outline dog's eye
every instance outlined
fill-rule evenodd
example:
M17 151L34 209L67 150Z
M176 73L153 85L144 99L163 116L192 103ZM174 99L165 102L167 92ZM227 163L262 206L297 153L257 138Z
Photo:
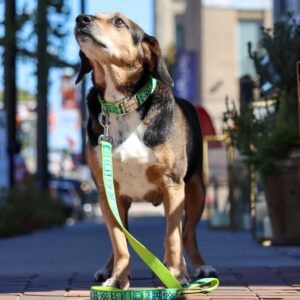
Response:
M115 20L114 18L113 24L118 27L123 27L125 25L124 21L120 18L116 18Z

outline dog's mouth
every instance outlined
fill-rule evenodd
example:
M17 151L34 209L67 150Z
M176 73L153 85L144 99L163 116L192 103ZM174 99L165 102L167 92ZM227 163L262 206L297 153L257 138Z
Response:
M105 44L100 41L86 28L81 28L76 26L75 31L76 37L78 41L84 42L88 40L91 40L99 46L104 47L102 48L107 48Z

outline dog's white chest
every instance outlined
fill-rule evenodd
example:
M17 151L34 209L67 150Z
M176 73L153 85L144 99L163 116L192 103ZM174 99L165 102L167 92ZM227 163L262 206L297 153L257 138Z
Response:
M155 190L155 185L149 182L146 175L146 169L156 161L155 157L151 148L147 147L143 142L143 137L145 129L143 124L137 112L132 112L123 116L111 116L110 134L113 138L113 156L114 174L115 180L119 183L120 195L127 196L135 200L143 200L143 197L149 192Z

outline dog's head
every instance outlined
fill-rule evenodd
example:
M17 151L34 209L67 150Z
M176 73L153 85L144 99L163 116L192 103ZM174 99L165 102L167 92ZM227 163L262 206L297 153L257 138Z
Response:
M75 83L79 83L86 73L93 71L94 73L93 79L96 85L102 86L104 81L106 66L114 72L115 70L122 71L122 75L118 75L116 80L127 80L126 76L137 79L137 74L141 74L145 71L168 86L173 86L173 82L169 74L161 54L160 46L155 38L146 34L139 26L125 16L119 13L112 14L80 15L76 18L75 36L80 48L81 67Z

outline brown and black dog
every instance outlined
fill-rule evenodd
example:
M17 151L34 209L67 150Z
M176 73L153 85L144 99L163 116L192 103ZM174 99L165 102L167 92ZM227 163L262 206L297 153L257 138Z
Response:
M155 38L146 34L139 26L120 13L112 14L80 15L76 18L75 37L80 47L81 67L76 83L80 81L85 74L92 71L93 86L88 96L88 107L89 111L88 132L89 140L87 146L88 162L96 185L99 191L99 202L112 244L113 253L103 268L94 274L96 281L102 281L104 286L117 286L128 289L130 274L130 257L125 236L119 228L110 211L105 195L102 180L102 167L97 138L104 132L98 121L98 116L102 109L98 99L98 95L107 102L121 103L130 99L145 85L151 76L158 80L156 88L144 104L124 115L109 114L109 133L113 140L113 150L114 176L119 211L124 224L128 225L127 215L131 202L145 200L157 205L163 203L166 220L165 252L164 263L183 285L189 282L189 278L183 253L183 247L191 261L196 277L216 276L214 268L205 264L199 252L196 239L196 226L203 212L205 192L202 176L202 137L197 115L193 106L186 101L173 96L172 91L173 82L162 58L159 44ZM182 218L184 214L184 222L182 228Z

